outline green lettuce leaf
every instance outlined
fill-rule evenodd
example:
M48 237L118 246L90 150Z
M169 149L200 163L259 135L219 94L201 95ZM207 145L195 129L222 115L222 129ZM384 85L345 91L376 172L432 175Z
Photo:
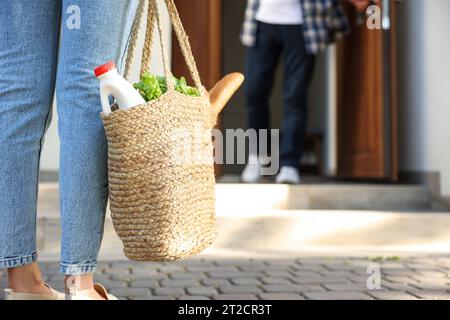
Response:
M148 72L144 74L139 82L134 84L134 86L140 93L146 102L157 99L162 95L167 92L167 83L165 77L152 75ZM199 89L195 88L188 85L184 76L179 79L174 77L175 87L176 91L189 96L200 96Z

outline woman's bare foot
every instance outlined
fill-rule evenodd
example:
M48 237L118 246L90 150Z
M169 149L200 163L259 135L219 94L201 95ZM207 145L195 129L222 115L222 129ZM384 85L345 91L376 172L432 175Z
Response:
M28 293L46 295L52 295L52 293L48 286L45 285L40 269L37 262L33 262L33 263L23 266L8 269L8 282L9 288L13 289L16 293Z
M77 295L77 293L82 293L83 296L86 297L97 300L106 300L106 297L104 297L98 292L94 289L93 275L91 272L90 274L71 276L66 276L65 281L65 288L66 294L71 295Z

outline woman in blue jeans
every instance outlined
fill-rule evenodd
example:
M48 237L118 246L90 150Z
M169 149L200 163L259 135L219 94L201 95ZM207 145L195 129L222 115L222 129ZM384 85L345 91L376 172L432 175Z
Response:
M98 82L91 70L108 60L122 61L136 6L135 1L110 0L73 0L1 1L0 5L0 267L8 270L9 287L6 291L6 299L64 299L64 294L55 291L45 284L37 263L36 242L36 215L39 163L44 136L51 119L52 103L55 92L59 121L58 126L61 143L59 184L60 190L62 234L61 251L61 272L66 275L66 297L74 299L112 299L100 285L94 285L93 274L103 234L103 227L108 195L107 180L107 144L100 116L101 109Z

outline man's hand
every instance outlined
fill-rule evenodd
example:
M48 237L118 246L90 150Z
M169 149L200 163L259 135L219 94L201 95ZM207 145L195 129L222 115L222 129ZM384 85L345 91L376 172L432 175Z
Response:
M362 12L366 11L366 10L371 3L371 1L369 0L348 0L356 9L357 11ZM379 4L379 0L377 0L373 1L377 4Z

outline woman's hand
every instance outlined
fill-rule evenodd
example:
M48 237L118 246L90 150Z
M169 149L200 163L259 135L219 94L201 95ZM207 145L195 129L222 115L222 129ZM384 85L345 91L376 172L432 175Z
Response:
M356 9L357 11L362 12L366 11L367 7L371 4L371 0L348 0ZM379 4L379 0L377 0L373 1L377 4Z

